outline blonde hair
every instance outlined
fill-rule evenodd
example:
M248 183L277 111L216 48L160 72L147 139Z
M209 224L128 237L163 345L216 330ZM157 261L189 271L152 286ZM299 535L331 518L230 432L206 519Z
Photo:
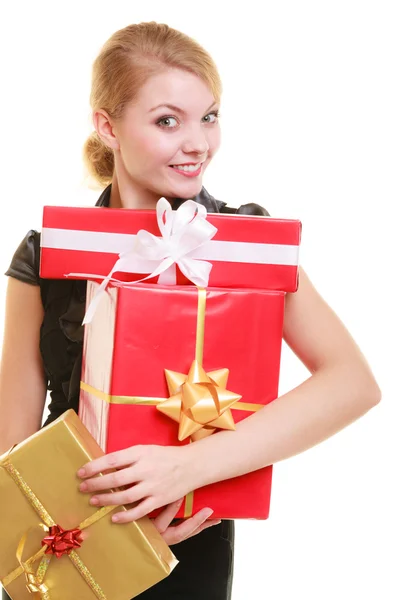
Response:
M134 100L140 89L150 77L168 67L178 68L197 75L209 86L216 102L220 101L222 87L217 68L212 58L200 44L185 34L166 25L153 22L145 22L131 25L114 33L104 45L94 63L92 73L92 86L90 100L92 111L103 109L114 119L121 118L126 104ZM114 168L114 152L103 143L97 132L92 132L84 146L84 161L91 176L102 186L108 185L112 179Z

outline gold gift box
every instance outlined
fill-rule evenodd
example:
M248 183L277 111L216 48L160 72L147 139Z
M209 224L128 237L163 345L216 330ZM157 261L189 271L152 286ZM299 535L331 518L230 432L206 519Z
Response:
M0 457L0 581L13 600L30 600L34 597L55 600L129 600L168 576L178 562L172 552L148 517L126 524L115 524L110 520L113 514L127 509L123 507L108 508L97 514L99 509L89 504L90 495L78 491L80 480L76 474L81 466L104 453L73 410L69 410L58 419ZM46 511L49 519L67 530L75 529L92 517L95 522L84 527L82 545L69 554L64 554L59 558L52 554L45 554L41 541L47 535L39 525L44 521L42 508ZM35 575L42 559L48 563L40 592L33 595L27 586L28 577L21 568L16 553L24 534L28 534L20 561L28 563ZM30 561L42 548L42 557Z

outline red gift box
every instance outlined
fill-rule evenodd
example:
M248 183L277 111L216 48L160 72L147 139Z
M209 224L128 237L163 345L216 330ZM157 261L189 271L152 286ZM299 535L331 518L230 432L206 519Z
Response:
M213 237L189 253L189 257L198 260L206 260L212 264L208 286L217 287L266 288L276 290L296 291L298 282L299 247L301 234L301 223L297 220L281 219L259 216L208 214L207 221L218 230ZM40 274L42 278L59 279L67 276L75 278L94 279L107 276L113 268L121 253L131 252L137 241L139 231L144 230L161 239L156 210L113 209L100 207L80 208L45 206L43 214L43 226L41 236L41 253ZM133 281L152 273L152 268L143 267L135 272L118 274L118 280ZM190 281L176 268L176 284L186 284ZM195 284L206 287L207 283Z
M234 394L242 396L223 415L229 426L229 413L237 423L277 397L279 376L284 310L285 291L208 288L200 291L194 286L167 286L143 283L131 287L112 283L102 297L92 322L85 327L84 350L79 416L105 452L112 452L137 444L177 445L189 443L191 437L178 441L179 424L161 411L167 405L165 401L177 391L168 389L165 370L176 371L183 380L190 370L193 359L198 358L213 383L216 369L229 369L229 380L219 385L218 390L225 388ZM248 518L267 519L269 512L272 465L251 473L201 488L188 495L178 517L188 516L207 506L214 509L213 518ZM201 334L201 311L199 298L206 296L204 330ZM87 303L91 301L98 287L96 282L88 282ZM203 427L195 435L209 434L215 426L215 421ZM200 347L204 341L204 356ZM218 429L212 435L218 435Z

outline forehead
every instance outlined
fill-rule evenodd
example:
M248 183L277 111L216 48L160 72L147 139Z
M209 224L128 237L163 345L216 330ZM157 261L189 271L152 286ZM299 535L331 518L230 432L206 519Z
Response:
M161 72L150 77L142 87L139 92L135 104L144 110L149 111L158 105L169 104L173 104L179 106L184 110L190 112L203 111L214 103L214 97L209 87L204 81L194 74L177 69L166 69Z

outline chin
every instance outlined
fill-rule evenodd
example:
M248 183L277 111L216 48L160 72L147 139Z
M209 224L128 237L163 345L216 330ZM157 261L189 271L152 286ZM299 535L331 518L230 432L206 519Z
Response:
M188 178L181 176L173 176L172 181L170 175L167 179L163 179L157 187L161 195L162 196L170 198L189 199L197 195L201 192L203 185L203 173L199 177L193 178Z
M174 187L174 189L172 193L172 197L184 199L188 199L192 198L200 193L203 186L202 178L201 180L195 182L189 180L185 186L185 181L182 185Z

